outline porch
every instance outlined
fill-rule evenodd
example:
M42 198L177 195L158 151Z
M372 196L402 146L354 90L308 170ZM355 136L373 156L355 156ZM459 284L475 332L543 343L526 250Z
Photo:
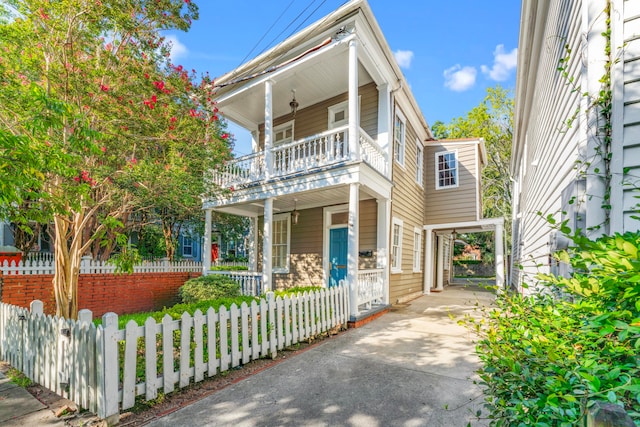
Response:
M372 137L360 127L356 135L358 142L355 152L350 151L348 126L342 126L315 135L260 151L228 161L221 168L214 170L212 180L214 184L222 188L235 190L244 187L262 183L270 179L282 179L295 176L299 174L309 174L322 171L333 166L339 166L351 161L362 161L381 175L387 177L389 168L388 156Z

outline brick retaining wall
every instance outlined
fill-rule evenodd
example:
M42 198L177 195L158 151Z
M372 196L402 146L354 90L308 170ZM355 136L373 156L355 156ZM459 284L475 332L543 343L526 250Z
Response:
M83 274L79 276L79 309L88 309L93 312L94 318L102 316L105 312L114 312L120 315L123 314L157 310L173 305L178 302L178 290L188 278L198 277L201 273L187 272L172 272L170 273L140 273L116 275L112 274ZM1 279L0 298L2 302L27 308L31 302L36 299L43 301L45 314L55 314L55 302L52 283L53 275L3 275Z

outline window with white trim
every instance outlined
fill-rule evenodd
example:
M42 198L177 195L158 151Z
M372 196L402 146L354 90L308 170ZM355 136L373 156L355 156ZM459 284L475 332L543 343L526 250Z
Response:
M283 124L276 126L273 131L274 145L280 145L288 143L293 141L294 133L294 121L290 121Z
M422 187L424 178L423 175L423 164L424 154L422 144L418 138L416 141L416 174L415 178L417 183Z
M402 271L402 241L403 225L403 221L397 218L392 218L392 228L391 251L391 273L398 273Z
M404 167L405 142L406 126L406 119L398 109L396 112L394 124L394 160Z
M348 124L349 117L348 102L349 101L345 101L338 104L328 107L328 128L332 129L343 126Z
M182 256L187 257L192 257L193 255L193 242L191 238L185 236L183 237L182 246Z
M458 187L458 168L457 151L447 151L435 153L435 162L436 166L435 170L436 174L436 189L453 188Z
M287 214L274 215L272 222L272 272L289 272L290 238L290 216L287 212Z
M422 236L422 231L420 228L414 227L414 236L413 259L413 272L421 272L421 250L422 242L421 244Z

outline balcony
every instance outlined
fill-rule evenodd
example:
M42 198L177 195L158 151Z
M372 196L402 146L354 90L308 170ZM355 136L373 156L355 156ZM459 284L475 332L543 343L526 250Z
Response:
M213 172L213 183L223 188L238 188L271 178L282 178L298 174L306 174L356 159L349 151L348 126L343 126L303 139L271 148L271 169L267 168L267 157L265 151L255 153L232 160ZM385 177L388 175L389 165L387 155L382 149L361 127L358 133L358 146L360 159Z

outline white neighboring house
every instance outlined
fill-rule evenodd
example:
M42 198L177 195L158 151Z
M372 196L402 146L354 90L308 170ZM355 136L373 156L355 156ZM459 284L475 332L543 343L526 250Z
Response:
M513 193L513 222L512 283L518 287L539 271L554 271L557 267L550 254L566 245L567 241L549 225L546 218L550 213L556 221L568 221L569 228L582 230L590 237L639 230L640 221L636 220L640 181L640 0L616 0L563 1L559 0L524 0L522 5L518 60L512 163ZM609 121L596 103L606 91L609 79L611 92L611 115ZM611 125L611 144L606 146L606 123ZM610 30L610 55L607 55L607 38L602 35Z

